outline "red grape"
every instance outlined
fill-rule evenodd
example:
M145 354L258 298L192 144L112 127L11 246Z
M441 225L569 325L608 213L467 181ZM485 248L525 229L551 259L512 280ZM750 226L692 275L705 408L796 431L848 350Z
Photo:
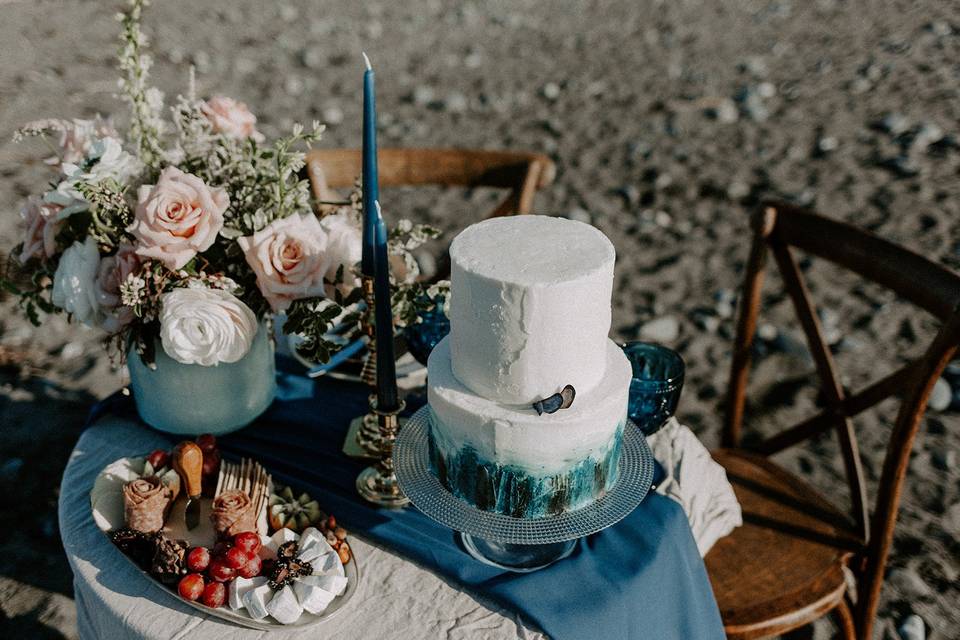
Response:
M214 580L220 582L227 582L234 579L236 576L236 570L225 563L225 559L217 557L210 562L207 573Z
M211 558L209 550L204 547L194 547L188 552L186 563L189 570L195 572L201 573L206 570L210 562Z
M234 546L241 549L249 555L256 555L260 550L262 545L260 537L256 532L250 531L245 531L234 536L233 541Z
M205 454L208 453L214 452L217 448L216 438L210 434L202 434L196 438L195 442Z
M203 590L201 600L203 604L209 607L214 608L220 607L225 603L227 591L225 585L219 582L212 582L207 584Z
M221 457L219 451L203 452L202 475L205 476L212 476L218 472L220 467Z
M227 565L233 569L239 569L245 565L250 560L250 556L242 549L236 546L234 546L225 553L224 560Z
M256 555L253 555L244 566L237 570L238 575L245 578L252 578L260 575L262 567L262 562L260 557Z
M178 584L178 591L181 597L191 601L195 601L204 593L205 587L203 576L198 573L192 573L183 577Z
M154 470L158 470L169 466L170 459L170 455L168 451L160 449L158 449L149 454L146 460L150 463Z

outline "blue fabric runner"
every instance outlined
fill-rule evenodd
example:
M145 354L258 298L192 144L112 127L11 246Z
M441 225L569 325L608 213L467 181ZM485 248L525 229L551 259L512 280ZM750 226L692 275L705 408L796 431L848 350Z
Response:
M277 399L268 411L251 426L218 440L224 454L255 456L281 482L307 491L349 528L473 592L517 613L555 639L662 640L724 639L721 620L708 578L682 509L676 502L652 492L630 516L612 527L581 540L570 557L538 572L519 574L500 570L474 560L463 551L452 531L411 508L400 511L379 510L361 500L355 490L355 478L364 465L346 457L340 450L351 419L365 411L367 391L358 385L325 378L318 382L282 370L278 375ZM107 413L136 416L131 399L117 394L95 406L90 422Z

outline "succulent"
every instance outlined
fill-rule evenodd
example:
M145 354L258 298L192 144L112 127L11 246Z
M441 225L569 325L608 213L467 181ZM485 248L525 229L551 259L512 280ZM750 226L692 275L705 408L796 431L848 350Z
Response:
M282 487L278 485L270 496L268 503L268 514L270 526L274 530L287 528L299 533L310 526L316 526L328 517L320 508L318 502L314 500L305 492L296 497L289 485Z

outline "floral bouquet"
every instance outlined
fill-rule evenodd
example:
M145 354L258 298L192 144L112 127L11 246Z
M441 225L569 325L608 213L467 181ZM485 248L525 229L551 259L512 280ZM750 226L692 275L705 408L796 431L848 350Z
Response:
M244 104L227 97L197 98L192 68L188 93L177 98L165 119L163 94L147 85L150 64L140 18L146 0L132 0L127 11L118 16L123 28L119 58L121 95L130 108L129 126L122 132L108 120L38 120L16 131L15 140L37 136L54 143L55 154L47 160L55 174L46 193L28 199L21 212L26 228L24 240L15 250L3 280L33 323L40 324L39 312L66 312L81 323L103 330L121 355L132 349L150 366L158 343L176 362L208 366L238 361L246 354L264 319L286 312L285 331L303 336L300 349L306 357L323 363L339 346L324 338L334 323L353 331L360 296L357 264L361 256L360 199L355 192L350 204L313 211L308 181L300 177L306 147L319 140L323 127L316 123L308 130L296 125L288 136L268 144L256 127L257 119ZM416 317L416 309L435 295L416 283L418 269L410 251L438 233L434 229L401 221L390 234L390 251L395 262L394 310L400 326Z

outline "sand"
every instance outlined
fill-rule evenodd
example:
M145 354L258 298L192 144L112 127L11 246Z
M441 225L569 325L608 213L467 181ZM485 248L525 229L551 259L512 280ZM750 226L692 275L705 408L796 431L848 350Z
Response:
M960 58L960 4L935 0L660 2L628 0L582 3L541 1L374 3L163 0L149 10L146 24L155 44L157 84L171 95L184 86L189 64L197 66L201 93L234 95L251 105L269 136L297 121L326 120L325 146L359 146L361 50L367 50L377 70L382 146L455 146L545 151L558 163L557 181L537 197L536 210L590 221L610 236L618 252L613 335L620 340L657 336L681 351L689 367L680 415L709 446L717 443L732 333L731 300L741 281L747 249L747 212L762 196L782 197L865 227L950 267L960 270L960 130L956 61ZM8 298L0 302L0 486L0 636L75 637L70 573L59 543L55 511L59 477L91 402L124 384L100 350L99 335L55 319L33 330ZM115 2L0 1L0 250L18 243L16 212L22 199L44 185L43 147L10 143L12 130L30 118L120 112L114 99ZM912 611L924 618L931 638L955 638L960 597L960 419L956 409L928 414L917 438L880 611L879 638L891 633ZM854 388L919 351L937 326L932 319L818 261L805 270L814 297L846 339L837 354L847 383ZM797 384L811 369L809 360L792 352L798 331L775 277L766 290L765 332L785 336L752 376L750 424L764 434L815 409L815 389ZM452 234L493 207L493 194L400 189L384 193L385 216L431 221ZM843 474L836 443L826 438L778 457L783 464L832 494ZM875 484L893 415L887 405L856 420L867 477ZM832 627L822 622L812 632L826 638Z

